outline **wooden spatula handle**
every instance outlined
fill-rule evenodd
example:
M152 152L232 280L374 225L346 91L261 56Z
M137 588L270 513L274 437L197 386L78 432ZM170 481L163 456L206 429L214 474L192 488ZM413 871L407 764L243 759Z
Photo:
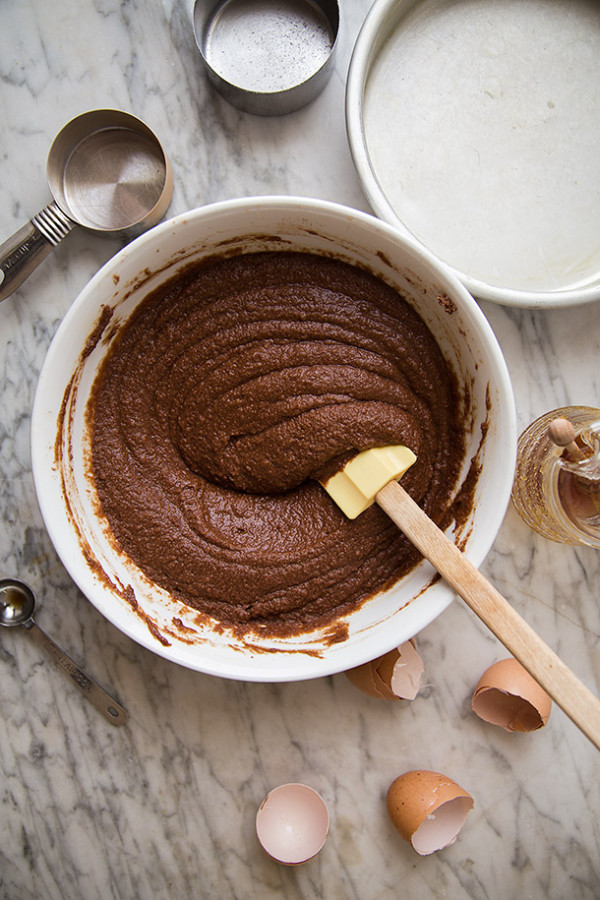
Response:
M520 662L589 739L600 749L600 701L574 674L527 623L414 501L398 482L394 481L382 488L376 496L377 503L395 523L510 652Z

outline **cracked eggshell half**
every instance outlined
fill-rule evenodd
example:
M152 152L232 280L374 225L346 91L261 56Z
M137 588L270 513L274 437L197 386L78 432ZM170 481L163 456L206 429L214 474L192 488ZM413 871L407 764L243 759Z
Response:
M415 640L411 639L379 658L345 672L348 678L354 686L366 694L380 699L395 700L414 700L420 688L423 671L423 663L417 651Z
M259 842L268 855L279 863L291 866L302 864L317 855L325 843L329 830L329 814L325 802L318 792L309 786L301 783L288 783L272 789L263 800L256 817L256 829Z
M474 692L472 700L472 709L482 720L501 727L510 732L529 732L540 729L547 723L551 710L552 702L549 696L519 662L512 658L506 658L490 666L481 677Z
M398 832L421 855L428 855L453 844L464 825L468 814L475 804L471 795L451 779L442 774L426 770L412 770L396 778L389 787L387 795L387 808L390 819Z

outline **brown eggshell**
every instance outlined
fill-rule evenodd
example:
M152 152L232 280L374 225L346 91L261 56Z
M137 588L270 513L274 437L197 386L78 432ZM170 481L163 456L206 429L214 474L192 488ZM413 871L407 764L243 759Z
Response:
M348 678L359 690L371 696L385 700L413 699L417 694L420 686L423 669L422 661L416 650L416 642L412 639L383 656L345 672Z
M390 691L394 699L402 699L413 700L417 695L421 685L421 679L423 672L423 663L417 651L414 639L410 639L398 648L385 655L379 660L375 670L376 674Z
M545 726L551 713L552 700L548 695L518 661L511 657L500 661L489 667L480 678L472 699L472 710L483 720L501 727L510 732L530 732Z
M383 699L390 700L398 700L403 698L398 697L391 688L381 676L378 669L378 660L374 660L371 665L371 671L376 690L379 692L379 696ZM398 659L398 651L395 650L390 653Z
M474 803L470 794L445 775L427 770L412 770L396 778L389 787L386 800L388 813L393 824L402 837L421 855L428 855L454 843Z
M389 699L388 694L383 694L375 681L371 661L345 672L346 676L355 687L367 695L380 699Z

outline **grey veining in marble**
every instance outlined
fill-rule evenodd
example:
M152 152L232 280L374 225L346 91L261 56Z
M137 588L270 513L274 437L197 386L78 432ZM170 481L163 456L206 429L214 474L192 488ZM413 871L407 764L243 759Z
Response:
M21 630L0 633L0 896L9 900L126 900L156 898L383 900L394 897L429 898L596 900L600 895L600 755L556 707L546 728L532 736L510 735L482 723L470 711L470 694L482 670L507 653L458 601L417 637L425 668L425 684L415 702L391 705L360 695L342 675L305 683L263 685L223 681L175 666L136 645L103 619L74 586L51 545L38 510L29 462L30 418L37 377L53 334L77 293L120 245L76 229L16 294L0 305L0 573L28 580L39 598L38 622L128 708L131 722L120 730L107 724ZM203 76L194 42L190 0L4 0L0 5L0 239L6 238L50 200L44 164L53 137L68 119L89 108L115 106L144 118L164 142L175 172L172 214L210 202L248 194L298 194L334 200L368 211L346 144L343 91L352 47L370 0L341 0L342 19L336 69L324 92L310 107L278 120L241 114L216 95ZM593 690L600 692L600 556L599 551L555 545L533 535L511 508L482 570ZM600 406L600 306L541 312L511 310L487 303L481 305L499 339L513 379L520 428L544 411L569 403ZM455 845L431 857L421 859L394 832L386 816L384 795L393 777L413 767L445 771L472 793L476 805ZM317 859L296 869L279 866L262 852L254 831L255 812L269 788L294 779L311 784L325 797L331 816L330 837Z

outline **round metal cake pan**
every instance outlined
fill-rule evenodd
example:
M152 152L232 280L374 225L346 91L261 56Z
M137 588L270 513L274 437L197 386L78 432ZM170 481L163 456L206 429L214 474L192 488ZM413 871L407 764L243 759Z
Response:
M375 0L354 47L347 83L346 118L350 149L364 191L375 213L435 254L476 297L516 307L562 307L600 299L600 45L600 4L595 0L451 0Z
M339 25L339 8L337 0L215 0L196 0L193 17L196 40L209 80L227 101L245 112L266 116L282 115L296 111L315 99L325 86L333 70Z

